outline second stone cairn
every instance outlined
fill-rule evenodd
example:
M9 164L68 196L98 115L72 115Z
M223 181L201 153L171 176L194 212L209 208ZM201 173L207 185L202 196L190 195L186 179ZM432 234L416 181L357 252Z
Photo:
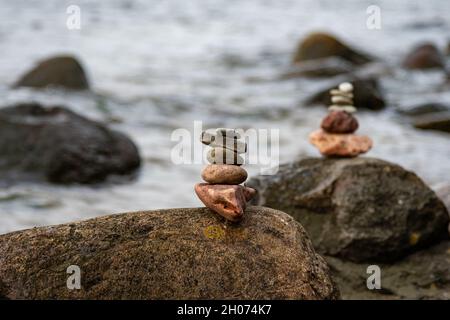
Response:
M319 150L321 154L325 156L346 157L355 157L370 150L373 143L369 137L355 134L359 126L357 119L352 115L356 112L356 108L353 104L353 87L351 83L344 82L340 84L338 88L330 91L332 104L329 108L329 114L322 120L321 129L312 132L309 137L310 142Z
M210 164L204 168L201 175L203 179L206 183L199 183L195 185L195 192L205 206L232 222L240 221L243 217L247 202L257 193L254 189L240 185L246 180L248 175L245 169L240 166L245 162L241 155L247 151L247 144L239 140L241 135L234 129L230 129L218 128L214 134L203 132L200 139L202 143L211 147L207 155L207 159Z

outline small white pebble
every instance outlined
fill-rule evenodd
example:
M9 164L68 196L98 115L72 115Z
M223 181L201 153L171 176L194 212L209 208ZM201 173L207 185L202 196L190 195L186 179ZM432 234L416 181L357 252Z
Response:
M348 82L343 82L345 83L341 83L338 88L339 88L340 91L347 93L349 93L353 91L353 86L352 84Z

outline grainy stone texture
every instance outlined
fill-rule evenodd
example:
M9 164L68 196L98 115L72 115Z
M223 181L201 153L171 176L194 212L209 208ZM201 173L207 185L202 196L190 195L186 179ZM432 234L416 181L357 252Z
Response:
M83 117L63 107L53 107L47 108L35 103L14 106L0 109L0 174L2 178L2 182L9 181L13 182L35 180L46 180L58 183L93 183L102 181L110 175L117 174L130 174L140 166L140 157L136 146L128 137L121 133L109 129L103 125Z
M87 78L81 65L74 57L68 56L59 56L57 57L53 57L41 62L21 78L15 85L17 87L30 87L41 88L49 86L54 86L63 87L67 89L78 90L88 89L89 86Z
M448 238L447 230L449 218L446 208L442 202L436 195L419 177L395 164L376 159L359 157L351 159L333 159L309 158L290 164L282 165L275 176L262 176L251 179L247 185L258 190L256 203L281 210L290 214L306 228L316 249L322 254L334 256L357 262L390 262L398 260L409 254Z
M12 299L334 299L340 296L330 277L328 268L322 257L316 254L303 228L286 213L263 207L250 207L241 223L237 225L230 225L206 208L175 209L119 214L51 227L42 227L0 235L0 297ZM66 286L67 276L66 270L69 265L78 265L81 269L81 290L68 290Z

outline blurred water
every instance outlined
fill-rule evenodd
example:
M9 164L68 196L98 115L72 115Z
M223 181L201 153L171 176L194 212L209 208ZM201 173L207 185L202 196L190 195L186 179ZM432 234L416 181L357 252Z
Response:
M392 1L272 0L244 1L230 0L152 1L148 0L72 1L50 0L42 1L0 0L0 105L5 106L14 102L34 100L49 104L63 104L91 118L111 123L111 127L126 132L138 145L145 160L138 179L130 183L116 184L106 183L99 186L54 186L46 184L20 184L0 190L0 233L41 225L54 224L106 214L145 209L197 206L201 204L193 192L193 185L200 180L201 165L179 166L170 163L170 150L176 144L169 139L174 128L192 129L194 120L202 120L205 127L273 128L280 129L280 155L283 163L301 156L318 154L307 140L308 133L317 128L326 109L303 107L302 100L327 82L298 79L286 81L255 81L255 79L273 79L288 68L291 56L298 40L310 31L319 30L330 31L346 41L383 59L389 64L396 66L412 45L428 39L443 47L450 36L450 3L446 1ZM416 172L430 184L449 180L450 164L449 136L444 133L417 131L396 117L391 107L384 112L359 112L360 133L373 136L375 147L368 155L396 162ZM41 91L9 89L9 85L39 60L55 54L72 53L79 57L88 72L94 93L69 93L55 90ZM393 75L381 79L390 104L403 106L426 101L450 101L450 92L439 88L444 76L438 73L407 73L397 69ZM73 4L81 6L82 30L67 30L66 25L66 7ZM366 29L366 8L374 3L382 9L382 30ZM256 174L259 167L250 167L250 174Z

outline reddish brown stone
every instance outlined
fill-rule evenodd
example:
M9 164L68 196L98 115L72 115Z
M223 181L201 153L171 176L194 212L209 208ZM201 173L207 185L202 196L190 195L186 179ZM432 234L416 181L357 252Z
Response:
M324 118L321 124L322 129L330 133L351 133L355 132L358 128L358 121L351 114L344 111L332 111Z
M322 130L316 130L310 134L309 139L311 143L319 149L320 153L326 156L351 157L355 157L370 150L372 146L372 141L369 137L352 134L338 134L328 133Z
M252 198L256 192L254 189L238 185L212 185L204 183L195 184L195 191L197 195L204 204L207 207L219 214L228 220L236 222L242 219L246 206L246 202Z

